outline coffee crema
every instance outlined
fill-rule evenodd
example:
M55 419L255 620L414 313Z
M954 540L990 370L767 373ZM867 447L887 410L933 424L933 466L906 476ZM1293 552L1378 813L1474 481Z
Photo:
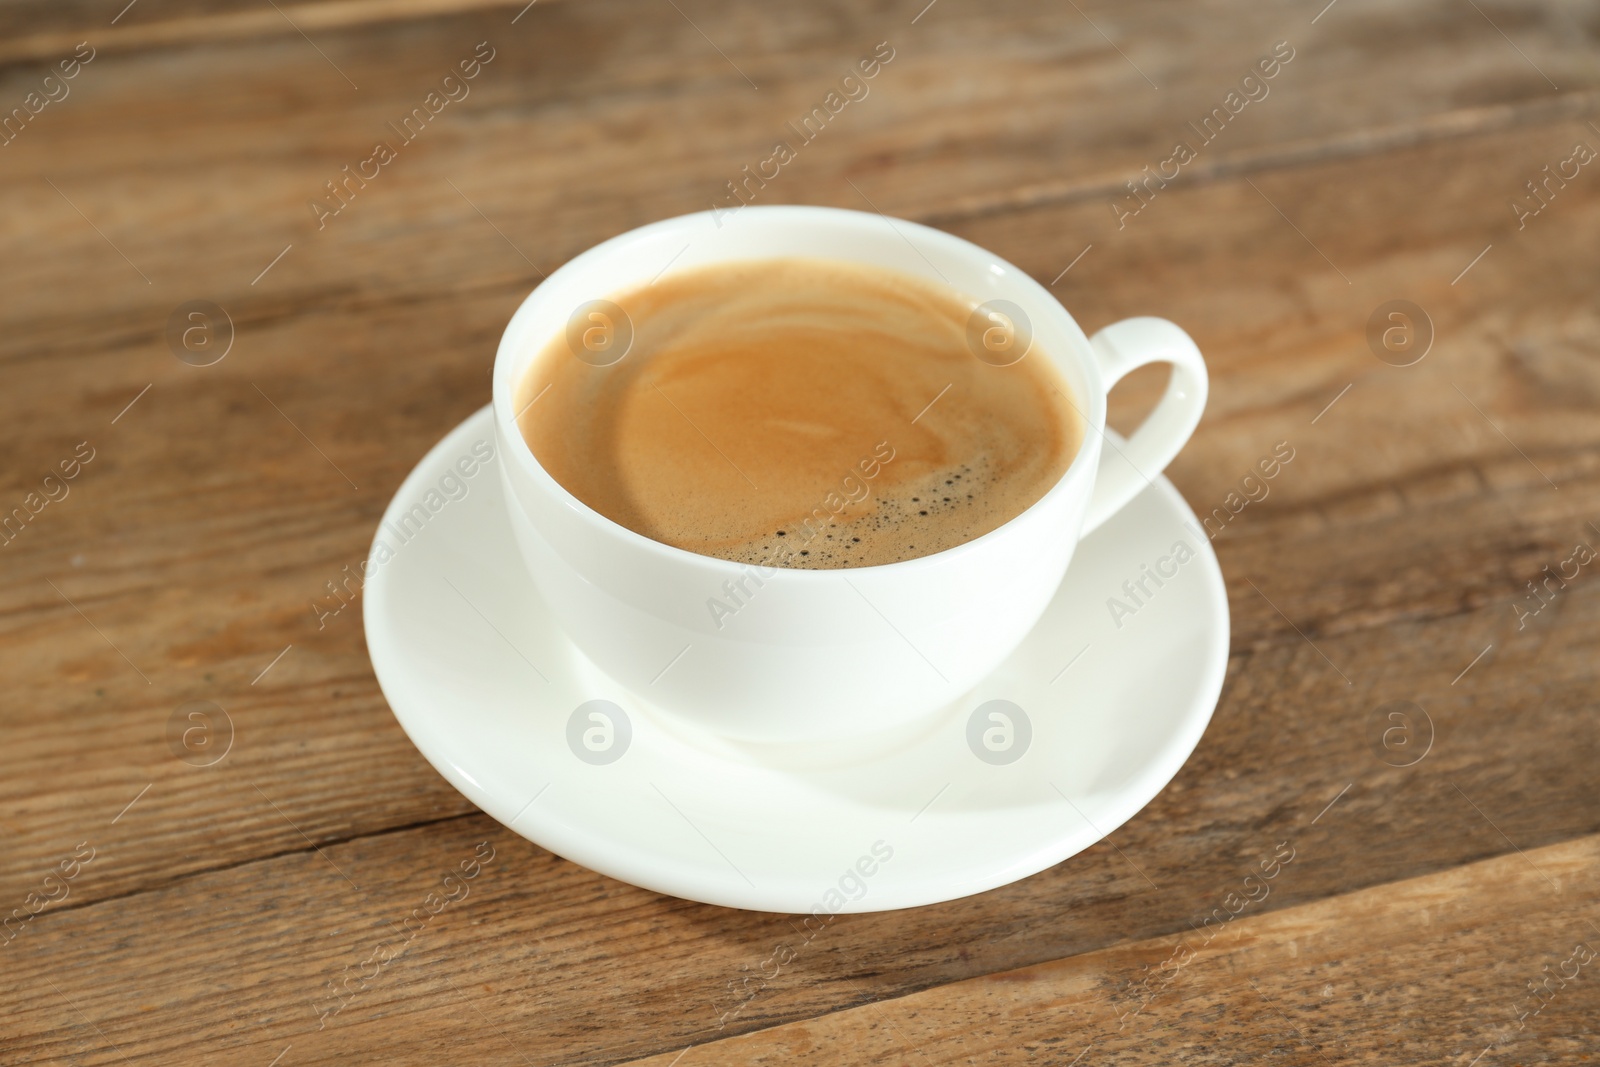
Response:
M539 351L515 391L520 430L539 464L575 497L607 518L656 541L700 554L767 567L840 568L885 564L941 552L992 531L1037 502L1061 478L1082 442L1083 429L1064 379L1037 346L1019 361L998 367L969 348L969 321L978 302L948 288L887 269L822 259L784 258L728 262L681 271L581 310L569 328Z

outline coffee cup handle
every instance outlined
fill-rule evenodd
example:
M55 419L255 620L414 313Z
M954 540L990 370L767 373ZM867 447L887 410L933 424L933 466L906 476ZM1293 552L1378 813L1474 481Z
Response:
M1130 371L1153 362L1172 363L1172 373L1164 395L1137 430L1120 446L1109 437L1104 438L1100 464L1082 531L1084 535L1097 528L1151 484L1188 441L1200 419L1208 396L1208 375L1201 353L1187 333L1170 321L1151 316L1125 319L1098 331L1090 340L1107 392Z

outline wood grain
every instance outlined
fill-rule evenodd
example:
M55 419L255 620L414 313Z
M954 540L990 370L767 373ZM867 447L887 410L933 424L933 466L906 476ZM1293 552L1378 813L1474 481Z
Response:
M724 58L670 5L604 0L535 8L513 27L506 11L321 34L318 51L300 37L106 57L83 69L67 101L47 108L10 147L7 211L38 220L17 241L51 241L59 253L42 261L20 244L0 262L0 282L33 296L0 341L0 360L122 345L161 356L160 331L174 305L200 296L223 304L243 327L297 313L443 295L465 287L530 288L544 272L606 235L658 218L732 202L725 184L771 153L773 143L880 40L897 50L895 59L757 200L844 204L918 218L1109 192L1161 160L1279 39L1297 55L1195 162L1196 175L1439 137L1591 108L1596 73L1570 60L1558 19L1523 28L1549 39L1520 46L1561 81L1558 94L1485 22L1479 30L1450 3L1421 4L1311 25L1276 9L1155 3L1138 23L1156 91L1086 21L1026 7L949 8L919 21L889 3L808 12L697 5L696 24L717 26ZM497 51L460 105L452 105L322 229L307 206L346 165L356 165L481 40ZM3 87L20 101L41 72L16 69ZM128 255L149 284L65 201L63 194ZM1447 70L1442 82L1414 78L1417 64ZM258 284L250 284L290 244L294 249ZM119 172L103 166L108 151L126 164Z
M1576 1062L1590 1058L1600 991L1585 963L1600 954L1594 908L1576 888L1600 874L1600 840L1585 838L1260 915L1241 908L1221 924L945 986L899 1000L874 1001L830 1015L642 1060L649 1064L904 1062L1088 1063L1156 1058L1188 1064L1293 1063L1457 1063L1488 1056L1518 1062ZM1275 881L1292 878L1295 859L1253 890L1269 899ZM1364 1021L1358 1029L1346 1025L1352 1013Z
M1594 722L1600 589L1584 572L1531 617L1528 583L1600 534L1595 232L1600 198L1590 166L1520 228L1510 201L1580 141L1596 146L1592 17L1568 8L1342 2L1328 10L1150 3L1047 13L1021 5L856 6L565 4L474 9L340 1L291 9L316 22L315 45L210 4L136 12L163 33L107 49L1 154L6 328L0 332L0 504L16 505L84 441L94 450L77 479L0 549L5 701L0 714L0 906L20 906L84 841L95 859L0 952L6 1062L197 1060L459 1059L530 1063L777 1058L1001 1058L1093 1062L1450 1062L1570 1062L1592 1039L1593 998L1581 980L1514 1037L1505 1016L1581 917L1600 827ZM701 207L856 58L887 38L898 50L870 92L770 187L771 199L868 207L930 221L999 252L1052 288L1089 330L1132 314L1164 314L1191 330L1214 375L1206 421L1169 473L1199 513L1228 519L1216 540L1234 615L1228 681L1211 729L1177 780L1110 840L1021 884L934 908L842 920L722 1028L714 1006L793 931L787 918L707 908L625 887L542 852L476 812L426 765L395 724L370 674L354 604L320 624L310 604L362 556L381 509L420 453L484 401L499 328L542 271L626 226ZM498 49L473 89L320 232L304 202L482 39ZM1120 1031L1117 1006L1281 840L1299 851L1238 928ZM1280 39L1298 51L1258 100L1132 217L1126 184ZM439 915L361 995L323 1021L316 1006L482 840L497 849L466 900ZM178 363L161 336L173 306L203 296L228 308L236 346L211 368ZM1368 318L1392 298L1422 305L1436 334L1427 358L1409 368L1383 364L1368 345ZM168 722L189 701L216 701L233 720L233 749L211 768L174 758ZM1404 699L1427 710L1427 756L1395 768L1381 708ZM1244 474L1280 440L1296 450L1267 495L1231 515ZM32 53L0 51L0 91L19 100L43 74ZM1117 390L1112 421L1127 427L1161 384L1144 374ZM86 9L0 11L41 41Z
M112 7L89 0L11 0L0 9L0 64L47 61L72 52L81 41L91 41L98 50L126 52L288 36L453 15L465 11L510 7L516 12L528 6L527 0L323 0L272 5L264 10L241 10L220 0L196 0L158 5L146 4L144 11L136 11L137 0Z

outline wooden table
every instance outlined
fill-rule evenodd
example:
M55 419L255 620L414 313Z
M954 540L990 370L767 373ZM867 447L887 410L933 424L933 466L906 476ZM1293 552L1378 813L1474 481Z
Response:
M0 104L11 117L0 156L4 494L0 901L0 1058L8 1063L586 1063L1515 1064L1592 1062L1600 1045L1600 819L1595 712L1600 532L1600 245L1600 92L1594 6L1478 0L1245 2L736 4L733 0L279 0L8 0L0 9ZM422 760L386 708L363 647L359 602L329 616L314 609L362 558L383 506L421 453L488 398L488 371L503 323L541 276L593 243L636 225L713 205L882 41L894 58L755 199L877 208L976 240L1033 273L1091 330L1131 314L1162 314L1192 331L1214 375L1207 417L1169 475L1213 528L1234 618L1227 683L1210 729L1178 778L1133 820L1081 855L1012 886L942 906L840 918L720 1027L718 1009L793 934L794 917L723 910L635 890L546 853L475 810ZM331 985L482 841L494 852L465 901L442 913L336 1015L321 1015ZM1131 426L1162 382L1155 373L1118 388L1113 423ZM1295 452L1263 497L1240 482L1281 441ZM390 127L448 90L406 141ZM1288 853L1270 884L1244 879Z

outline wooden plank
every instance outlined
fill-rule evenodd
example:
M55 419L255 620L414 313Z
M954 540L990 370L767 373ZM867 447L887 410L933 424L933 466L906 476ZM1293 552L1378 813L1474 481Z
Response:
M1080 16L1024 6L938 6L921 19L884 3L830 11L754 10L720 0L677 12L667 4L604 0L536 7L513 27L507 10L319 33L316 49L298 36L97 58L5 151L11 176L0 207L31 222L6 239L0 283L27 295L0 340L0 359L59 357L116 345L160 354L159 332L173 306L201 296L224 305L241 326L374 299L409 301L468 285L524 289L572 254L626 227L730 201L726 184L763 159L877 42L888 41L896 57L756 199L836 204L913 216L943 216L1108 192L1161 161L1280 39L1296 56L1191 164L1196 177L1349 153L1592 110L1596 76L1567 46L1560 18L1502 20L1531 60L1558 80L1559 93L1476 13L1433 1L1397 7L1347 0L1315 25L1274 9L1155 3ZM383 139L399 142L391 130L482 40L496 50L494 62L333 219L320 222L307 205ZM17 69L5 86L20 101L42 71ZM1097 24L1162 87L1155 91L1095 28ZM694 26L718 28L714 49Z
M1089 915L1062 897L1033 904L1000 890L975 910L953 905L880 916L842 916L809 939L789 921L662 900L591 875L571 878L561 864L478 816L199 876L177 885L61 914L29 931L6 971L17 991L2 1044L14 1060L177 1061L217 1057L265 1062L290 1047L296 1063L338 1062L357 1055L401 1064L434 1062L466 1046L485 1063L621 1062L648 1052L693 1063L835 1060L853 1047L862 1061L993 1056L1067 1064L1091 1044L1102 1062L1365 1062L1465 1063L1487 1047L1517 1063L1566 1062L1591 1034L1597 994L1586 970L1518 1028L1519 1014L1539 1003L1527 990L1568 959L1575 943L1598 943L1582 890L1600 868L1600 841L1592 836L1292 907L1279 904L1314 867L1344 862L1328 850L1376 843L1354 806L1312 822L1314 810L1261 828L1165 903L1169 925L1154 936L1112 937L1098 950L896 997L906 973L973 956L997 957L992 921L1010 916L1014 942L1108 922L1120 927L1137 898L1115 853L1079 887ZM792 966L760 983L736 1024L718 1030L718 1005L786 944ZM825 1018L802 1017L796 1009L821 997L838 1010ZM1437 833L1491 831L1476 814ZM937 947L915 940L939 930Z
M126 0L111 10L90 0L11 0L0 7L0 65L33 61L47 63L72 52L81 41L92 41L95 48L115 53L206 44L354 28L390 22L443 17L465 11L510 7L515 11L527 6L527 0L312 0L271 6L263 10L240 10L222 0L188 0L136 8L137 0Z
M1270 895L1274 881L1294 878L1293 861L1269 881L1257 869L1252 887L1217 907L1225 922L881 1002L640 1061L655 1065L881 1062L1244 1064L1248 1063L1572 1063L1590 1057L1600 994L1592 969L1600 950L1600 929L1576 889L1600 874L1600 840L1588 838L1274 912L1229 914L1249 893Z

